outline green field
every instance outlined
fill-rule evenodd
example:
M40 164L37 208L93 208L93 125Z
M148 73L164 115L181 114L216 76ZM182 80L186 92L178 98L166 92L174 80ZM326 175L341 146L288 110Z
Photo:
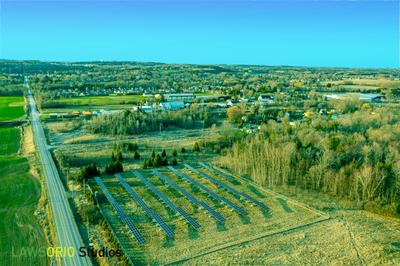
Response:
M111 95L109 96L89 96L69 98L64 98L58 99L51 101L51 103L70 105L95 105L99 106L104 105L110 105L131 104L135 103L146 99L147 98L141 95Z
M24 114L24 98L21 96L0 96L0 121L4 121L13 120L22 117Z
M16 128L0 128L0 265L47 265L47 260L45 254L47 244L45 238L43 231L34 214L41 192L40 183L29 172L29 164L27 159L21 156L11 156L18 151L20 144L20 131ZM22 97L8 97L10 103L18 100L22 100ZM41 247L40 254L26 253L29 252L38 252ZM4 113L0 112L1 116Z
M0 128L0 155L7 155L17 153L18 151L20 139L20 130L16 128Z
M45 253L42 252L36 256L34 255L22 255L23 249L32 248L36 250L46 248L46 242L43 232L34 215L35 208L40 196L40 183L29 174L29 165L26 158L14 156L0 156L0 200L1 204L0 211L0 265L46 265L46 260Z

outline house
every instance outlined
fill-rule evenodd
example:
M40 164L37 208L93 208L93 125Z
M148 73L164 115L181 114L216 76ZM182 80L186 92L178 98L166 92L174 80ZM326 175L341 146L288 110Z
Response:
M159 104L161 105L160 106L163 111L170 111L177 110L185 108L185 106L184 102L163 102Z
M239 103L240 102L236 99L230 99L232 100L228 100L227 103L228 106L232 106Z
M162 95L165 102L193 102L195 98L195 95L192 93L176 93L172 94L164 94Z
M261 104L265 104L269 103L268 104L273 102L275 98L273 95L260 95L258 98L258 102Z
M133 111L138 112L152 113L154 111L153 107L148 105L143 105L145 106L135 106L133 107Z

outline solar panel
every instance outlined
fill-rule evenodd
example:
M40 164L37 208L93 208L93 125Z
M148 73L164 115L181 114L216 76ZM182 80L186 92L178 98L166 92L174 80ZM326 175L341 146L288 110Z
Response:
M215 193L203 185L199 183L198 182L187 175L172 167L173 166L168 166L168 168L179 176L180 176L207 193L210 197L218 201L222 201L223 202L241 215L246 215L248 214L246 210L238 206L229 200L222 196L220 196Z
M192 217L184 211L184 210L177 206L173 203L148 180L139 172L138 171L134 171L134 175L137 177L154 193L172 210L178 213L184 217L190 225L191 225L196 229L200 228L200 224Z
M167 225L163 219L155 212L147 206L147 205L140 197L137 193L133 191L133 190L129 185L122 177L120 174L115 175L121 184L128 192L132 197L147 214L158 223L159 226L164 230L168 237L173 237L174 233L171 227Z
M108 189L107 189L105 185L99 177L96 177L95 179L97 183L103 192L109 202L115 210L119 216L120 218L127 226L131 231L136 239L140 244L144 244L145 242L144 238L137 227L135 226L133 222L126 214L110 193Z
M222 182L201 171L198 170L187 164L184 164L184 166L193 172L194 172L206 178L218 186L225 188L228 192L237 196L242 197L246 199L256 205L260 207L263 211L268 211L269 209L265 204L259 201L258 201L247 194L243 192L237 191L237 190Z
M204 202L203 202L199 200L194 197L184 189L180 187L173 181L167 177L165 176L155 169L154 168L153 173L162 180L176 190L177 190L182 194L190 201L194 204L195 204L202 207L207 211L208 211L210 215L214 217L217 221L221 222L225 222L225 218L219 213L211 207Z

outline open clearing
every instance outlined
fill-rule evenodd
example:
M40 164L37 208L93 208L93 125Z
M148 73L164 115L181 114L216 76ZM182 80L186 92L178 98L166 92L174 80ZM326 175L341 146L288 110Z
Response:
M0 96L0 121L4 121L13 120L22 117L24 114L24 98L19 96Z
M325 210L331 216L329 220L306 227L296 229L285 233L277 234L213 253L182 263L181 265L310 265L330 265L334 264L345 265L400 265L400 220L375 214L365 211L355 209L351 206L321 193L297 190L287 193L294 199L309 203L316 208Z
M20 138L20 130L16 128L0 128L0 155L8 155L17 153L19 148Z
M312 209L255 187L245 181L237 179L234 184L208 170L193 164L199 170L238 190L247 194L268 206L269 212L264 212L259 206L252 206L249 201L244 201L211 182L207 179L184 168L178 168L181 172L189 176L218 195L227 199L247 211L249 215L241 215L230 208L222 201L218 201L209 197L206 193L175 174L166 168L161 168L160 172L173 181L196 198L212 207L225 218L225 222L218 222L203 209L198 207L169 185L164 183L149 170L139 172L149 181L173 203L183 209L202 226L197 230L187 224L184 219L163 205L159 198L153 193L136 177L131 173L124 173L125 180L140 197L174 230L175 234L173 238L167 237L137 204L120 184L116 178L104 178L103 181L113 196L135 223L146 240L145 244L141 245L133 238L109 203L105 201L100 204L101 209L131 260L136 264L164 264L175 263L213 252L279 232L327 219L323 214ZM96 184L92 184L93 190L100 191L100 189ZM284 201L285 207L281 206Z

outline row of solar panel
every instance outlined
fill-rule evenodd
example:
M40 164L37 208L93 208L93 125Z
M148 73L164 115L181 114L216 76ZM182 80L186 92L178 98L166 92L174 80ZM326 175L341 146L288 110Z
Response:
M241 215L246 215L248 214L246 210L238 206L229 200L222 196L217 195L217 194L198 182L187 175L178 170L171 166L168 166L168 168L179 176L183 178L200 189L206 192L209 196L217 201L219 201L223 202L234 210Z
M116 176L121 184L148 215L155 220L162 229L166 232L167 236L172 237L174 236L174 232L157 213L147 206L145 202L140 197L118 173ZM192 203L202 207L213 217L219 222L223 222L226 219L218 212L204 202L197 199L185 190L179 186L173 181L154 169L153 174L185 196ZM106 196L108 200L117 212L121 219L129 228L140 244L146 242L140 232L129 217L125 213L109 192L103 182L96 176L96 181ZM168 168L177 175L183 178L200 189L204 191L212 198L218 201L222 201L241 215L247 215L247 211L238 206L224 197L218 195L192 178L173 167L169 166ZM149 181L145 178L137 170L133 173L168 206L180 214L196 229L200 227L200 224L182 209L174 204L166 197ZM203 176L217 185L226 189L231 193L244 198L259 206L264 210L269 211L267 206L244 193L236 190L222 182L212 177L207 174L196 169L187 164L183 165L193 172ZM235 180L233 178L213 168L201 163L200 165L209 170L229 179Z
M138 242L142 244L146 242L144 238L137 227L135 226L133 222L126 214L123 210L110 193L109 191L99 177L96 177L95 179L97 183L103 192L109 202L113 207L119 216L122 221L123 222L124 222L131 231Z
M221 222L225 221L225 218L219 213L211 207L204 202L203 202L199 200L194 197L184 189L180 187L173 181L162 174L158 171L154 169L153 173L167 184L168 184L173 188L178 191L190 201L194 204L202 207L213 217L218 221Z
M147 214L158 223L159 226L164 230L167 235L167 236L172 237L174 236L174 232L170 226L154 211L150 208L147 205L140 197L129 185L122 177L121 175L117 174L116 176L120 183L128 192L131 196Z
M243 192L237 191L237 190L222 182L201 171L198 170L187 164L184 164L184 166L193 172L205 177L206 178L218 186L223 188L225 189L232 194L246 199L256 205L260 207L263 211L267 211L269 210L267 206L263 203L258 201L247 194ZM210 167L211 168L205 168L210 170L212 170L210 171L216 170L215 172L220 175L224 177L228 176L219 171L215 169ZM205 166L204 164L200 164L200 165Z
M200 224L193 218L182 209L178 207L173 203L163 194L148 180L140 173L138 171L134 171L134 175L140 179L142 183L143 183L154 193L172 210L178 213L184 217L190 225L194 227L196 229L200 228Z
M232 177L220 171L205 164L201 162L197 163L204 168L217 174L227 179L232 182L233 182L237 181Z

